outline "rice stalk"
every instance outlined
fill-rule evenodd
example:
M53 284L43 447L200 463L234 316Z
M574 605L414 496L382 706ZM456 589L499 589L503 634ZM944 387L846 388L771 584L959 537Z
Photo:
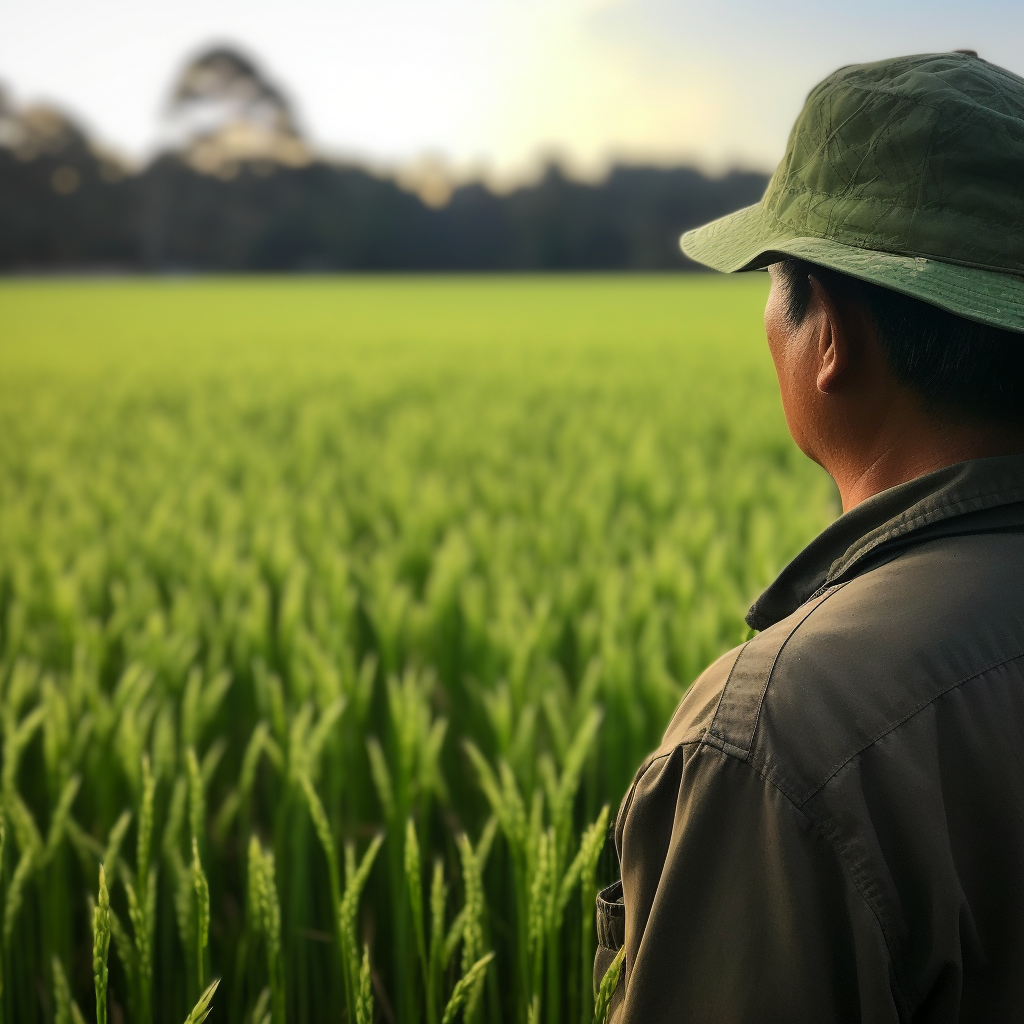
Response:
M155 915L156 877L154 868L152 874L146 889L146 904L142 903L134 887L129 880L124 878L123 882L129 909L129 918L132 924L135 972L137 991L135 1013L140 1024L148 1024L152 1016L152 966L153 922Z
M484 939L484 900L481 862L467 836L462 834L458 841L464 888L464 922L462 928L462 953L461 970L463 977L468 976L483 951ZM483 977L481 973L480 983L470 989L466 997L465 1019L472 1020L482 992Z
M281 934L280 907L276 888L274 856L272 852L263 850L254 835L250 840L248 855L249 907L256 933L264 938L267 961L267 975L271 992L272 1015L274 1024L285 1024L285 975L281 954Z
M55 954L51 961L54 990L54 1024L85 1024L84 1016L72 996L69 984L60 959Z
M49 1024L39 985L51 988L62 1020L95 995L86 970L95 936L77 907L81 884L103 862L113 951L110 1018L123 963L128 1024L183 1016L215 964L226 982L217 1015L238 1024L357 1018L370 977L377 1018L440 1024L455 984L489 950L496 958L457 1012L471 1024L592 1019L593 904L604 826L691 678L738 639L746 600L832 516L832 493L791 455L768 376L715 313L715 347L695 328L666 341L647 308L677 309L680 283L637 282L628 347L615 335L622 283L543 285L506 282L420 286L347 283L340 293L307 282L284 320L275 288L255 294L264 341L243 345L234 284L176 290L174 301L118 287L23 310L34 341L11 341L0 388L0 793L4 825L0 1002L9 1022ZM507 318L502 344L482 346L464 311L485 305ZM309 311L331 309L322 345L275 347L271 334L311 329ZM383 825L386 850L353 899L357 857ZM103 330L81 340L90 302L106 310ZM445 307L444 339L413 336ZM64 315L59 345L39 326ZM70 990L58 1007L55 954ZM201 308L193 338L179 317Z
M428 1024L436 1024L441 1012L442 986L443 974L448 958L454 953L454 943L450 946L446 945L445 923L447 899L447 891L442 863L438 858L434 863L430 892L430 931L429 966L427 984L427 1014ZM457 937L461 932L461 920L457 931L453 926L452 935Z
M440 1024L453 1024L460 1010L483 979L484 972L495 954L488 953L475 962L468 971L464 973L457 983L447 1004Z
M429 964L424 926L423 902L420 848L413 819L409 817L406 826L404 868L407 891L413 922L414 937L423 975L424 993L427 987L429 976Z
M589 826L581 841L579 851L563 882L559 897L560 906L565 907L578 876L580 891L581 931L580 936L580 966L581 1024L587 1024L591 1020L593 961L595 950L594 908L598 889L596 878L597 865L607 836L609 809L607 803L602 809L596 821Z
M331 902L332 907L338 907L341 899L341 890L336 849L330 825L322 804L308 776L302 775L299 779L299 784L305 797L314 829L323 850L328 867ZM332 915L333 920L337 920L337 915Z
M112 886L116 878L118 865L120 861L120 850L130 824L132 815L130 811L124 810L121 814L108 834L108 838L102 861L107 873L108 885Z
M95 991L97 1024L107 1024L108 955L111 933L109 894L107 888L103 863L99 868L99 882L97 903L93 910L93 971Z
M220 979L214 979L202 993L197 1002L185 1020L183 1024L203 1024L211 1011L213 998L220 983Z
M41 862L45 864L52 860L63 837L72 805L78 793L81 783L81 776L73 775L66 781L52 815Z
M7 925L6 904L5 896L5 907L2 936L2 943L0 943L0 1024L2 1024L3 1018L4 974L4 955L6 951L9 932ZM0 879L2 879L4 863L4 855L6 843L6 819L2 803L0 801Z
M350 1019L355 1020L360 996L360 973L361 967L356 929L356 918L360 896L368 878L377 854L384 839L384 835L376 835L356 868L354 845L346 843L346 867L344 891L338 912L344 973L346 981L346 997Z
M199 991L203 992L205 983L205 960L209 937L210 913L210 898L208 882L200 860L197 837L192 837L192 878L196 901L196 911L195 915L197 936L196 941L196 953Z
M373 1024L373 1008L372 985L369 951L369 947L364 944L362 960L359 971L355 1010L355 1018L356 1024Z
M612 998L618 985L621 971L625 956L625 945L618 950L601 981L595 1002L595 1010L592 1024L605 1024L609 1011Z
M188 776L188 798L189 820L191 835L195 840L205 836L205 794L202 774L194 749L190 746L186 753L186 760Z
M269 988L264 987L261 991L259 996L250 1016L251 1024L272 1024L271 1014L269 1010L271 995Z
M128 880L124 882L133 932L138 968L138 1005L136 1009L140 1024L150 1024L152 1017L153 963L152 950L156 924L156 867L151 862L156 784L148 754L143 754L141 761L141 776L142 782L137 831L135 887Z
M9 947L14 925L24 897L24 889L34 869L35 852L31 847L22 851L7 889L5 899L3 929L3 944L5 951Z

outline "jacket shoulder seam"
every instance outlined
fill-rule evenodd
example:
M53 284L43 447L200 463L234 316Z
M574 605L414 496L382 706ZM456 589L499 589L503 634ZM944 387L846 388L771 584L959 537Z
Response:
M738 664L747 648L751 642L751 638L744 642L740 647L736 657L731 665L725 682L721 689L712 719L707 728L707 733L718 736L714 731L722 705L722 701L732 679Z
M765 671L763 664L754 678L760 678L756 709L752 721L745 716L740 721L750 721L749 733L745 738L745 745L735 744L722 733L732 731L727 724L724 728L718 725L723 703L735 673L753 641L749 640L741 647L722 688L713 718L707 730L707 734L737 750L744 751L748 757L752 750L762 708L769 684L783 651L797 632L815 612L837 593L845 587L848 581L832 584L803 604L793 615L803 611L798 620L793 624L772 654L771 648L760 657L771 654L771 662ZM736 739L744 738L736 735Z
M836 594L846 586L846 582L832 585L832 590L827 589L822 592L820 601L803 616L793 627L776 653L765 679L758 702L749 742L748 755L753 746L755 737L767 691L776 668L783 653L790 641L811 616Z

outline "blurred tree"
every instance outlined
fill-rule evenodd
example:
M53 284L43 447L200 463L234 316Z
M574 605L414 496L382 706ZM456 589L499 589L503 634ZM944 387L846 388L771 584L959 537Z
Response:
M205 52L185 66L172 93L167 117L172 147L182 152L186 160L198 170L230 179L237 174L240 162L251 162L303 166L310 162L311 154L301 137L290 103L283 93L267 79L254 63L234 48L218 47Z
M227 46L206 51L186 65L170 94L164 150L137 174L90 142L83 130L50 106L19 109L0 90L0 267L21 269L113 267L159 270L555 270L692 269L676 245L681 231L759 200L768 176L739 170L714 179L692 168L614 167L598 185L575 181L553 162L536 182L500 196L479 183L425 193L423 174L400 181L316 156L302 137L290 102L250 59Z
M118 158L94 146L81 128L59 110L40 104L19 110L0 93L0 266L81 268L103 266L123 266L137 259L135 220L135 182Z

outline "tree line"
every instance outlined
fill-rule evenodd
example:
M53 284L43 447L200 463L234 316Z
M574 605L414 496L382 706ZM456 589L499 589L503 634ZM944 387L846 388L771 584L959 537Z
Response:
M616 166L597 185L574 180L553 162L536 182L500 195L479 182L455 188L443 205L429 204L393 179L357 165L332 161L305 150L279 92L269 92L252 65L230 51L211 51L188 67L175 95L185 114L206 101L243 94L248 105L232 113L232 120L165 150L140 169L130 170L96 147L79 126L50 108L15 109L0 96L0 270L97 269L161 271L357 271L656 270L693 268L677 249L681 231L759 200L768 179L762 173L735 170L715 178L689 167Z

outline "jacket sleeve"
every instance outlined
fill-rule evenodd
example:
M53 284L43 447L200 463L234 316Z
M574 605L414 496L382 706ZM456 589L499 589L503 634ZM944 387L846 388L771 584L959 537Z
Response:
M616 994L612 1017L614 1024L781 1022L788 1024L865 1021L877 1024L899 1021L889 960L881 928L830 843L800 809L742 760L705 743L681 745L651 761L635 783L620 812L616 835L622 873L626 955L625 983Z

